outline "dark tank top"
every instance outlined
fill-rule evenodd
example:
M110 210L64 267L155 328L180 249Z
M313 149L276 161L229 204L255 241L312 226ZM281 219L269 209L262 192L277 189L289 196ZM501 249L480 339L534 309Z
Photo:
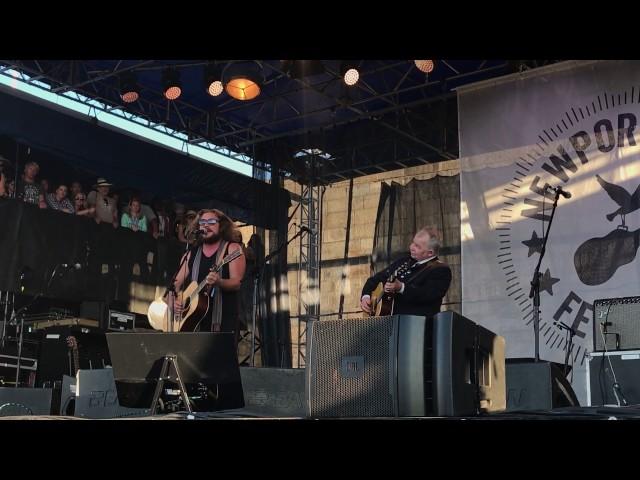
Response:
M221 331L235 333L237 336L238 318L238 299L236 291L228 292L216 287L214 295L222 294ZM215 262L216 252L209 257L202 252L197 282L200 283L205 279ZM198 331L211 331L212 327L213 310L212 307L200 324ZM191 280L191 274L196 253L199 246L191 249L190 257L188 262L189 272L189 283ZM229 269L229 264L222 266L221 276L224 280L230 278ZM229 243L224 256L228 255ZM209 301L213 304L213 298Z

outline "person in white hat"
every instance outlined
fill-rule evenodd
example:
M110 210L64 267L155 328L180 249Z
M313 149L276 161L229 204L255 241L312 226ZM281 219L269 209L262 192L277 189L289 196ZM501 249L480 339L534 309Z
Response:
M109 196L109 191L112 184L108 182L105 178L98 178L96 183L94 186L95 190L89 193L87 200L88 205L95 208L95 218L97 223L105 222L113 224L114 228L117 228L119 223L118 220L117 206L115 200Z

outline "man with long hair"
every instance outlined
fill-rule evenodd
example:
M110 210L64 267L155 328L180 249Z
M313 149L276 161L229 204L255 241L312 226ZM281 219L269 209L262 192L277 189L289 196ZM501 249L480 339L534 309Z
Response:
M210 309L197 327L196 331L230 332L234 333L237 339L238 329L238 292L245 272L246 264L245 259L242 255L223 266L218 273L213 271L215 266L220 265L224 258L236 251L242 251L242 246L234 240L236 236L236 228L232 221L222 211L215 209L205 209L199 211L194 222L200 239L185 255L184 262L176 278L175 291L180 292L184 286L192 282L199 283L206 279L210 297ZM183 300L178 292L177 297L173 302L174 312L178 317L181 313L183 306Z

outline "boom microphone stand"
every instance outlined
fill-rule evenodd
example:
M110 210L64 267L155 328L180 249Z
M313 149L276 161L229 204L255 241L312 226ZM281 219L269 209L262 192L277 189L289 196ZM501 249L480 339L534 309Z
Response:
M540 277L541 279L540 269L541 263L546 251L546 247L552 222L554 217L558 201L560 195L570 198L571 194L565 191L560 187L552 187L545 185L544 191L550 189L556 192L549 221L545 234L538 262L535 269L531 283L531 288L529 298L533 298L533 316L535 343L535 362L540 362L539 351L539 333L540 311Z
M178 274L181 270L186 261L188 255L187 254L189 250L190 246L189 242L187 240L184 254L180 263L178 267L167 286L163 295L162 294L162 298L166 298L170 294L172 294L172 305L168 305L167 311L168 321L168 331L173 333L174 325L174 313L173 308L177 294L175 287L175 282Z

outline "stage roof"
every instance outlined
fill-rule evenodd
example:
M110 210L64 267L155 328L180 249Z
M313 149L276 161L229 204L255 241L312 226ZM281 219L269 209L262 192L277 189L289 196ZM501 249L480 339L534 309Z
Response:
M360 71L359 83L349 88L342 80L341 72L346 62L339 60L300 61L266 60L59 60L7 60L0 62L7 68L19 70L48 85L57 93L72 90L105 103L109 108L126 106L127 111L186 135L190 143L198 145L212 144L218 148L255 158L267 165L276 163L279 174L304 182L329 183L358 176L458 158L458 144L456 87L554 63L555 60L436 60L430 74L419 70L413 60L358 60L350 62ZM236 100L225 93L213 98L205 90L204 76L208 67L225 81L243 71L254 70L261 84L261 94L248 102ZM170 66L179 74L182 94L178 100L168 102L163 95L163 71ZM140 88L138 101L125 105L120 96L120 80L125 73L133 73ZM326 155L299 155L303 150L326 153Z

